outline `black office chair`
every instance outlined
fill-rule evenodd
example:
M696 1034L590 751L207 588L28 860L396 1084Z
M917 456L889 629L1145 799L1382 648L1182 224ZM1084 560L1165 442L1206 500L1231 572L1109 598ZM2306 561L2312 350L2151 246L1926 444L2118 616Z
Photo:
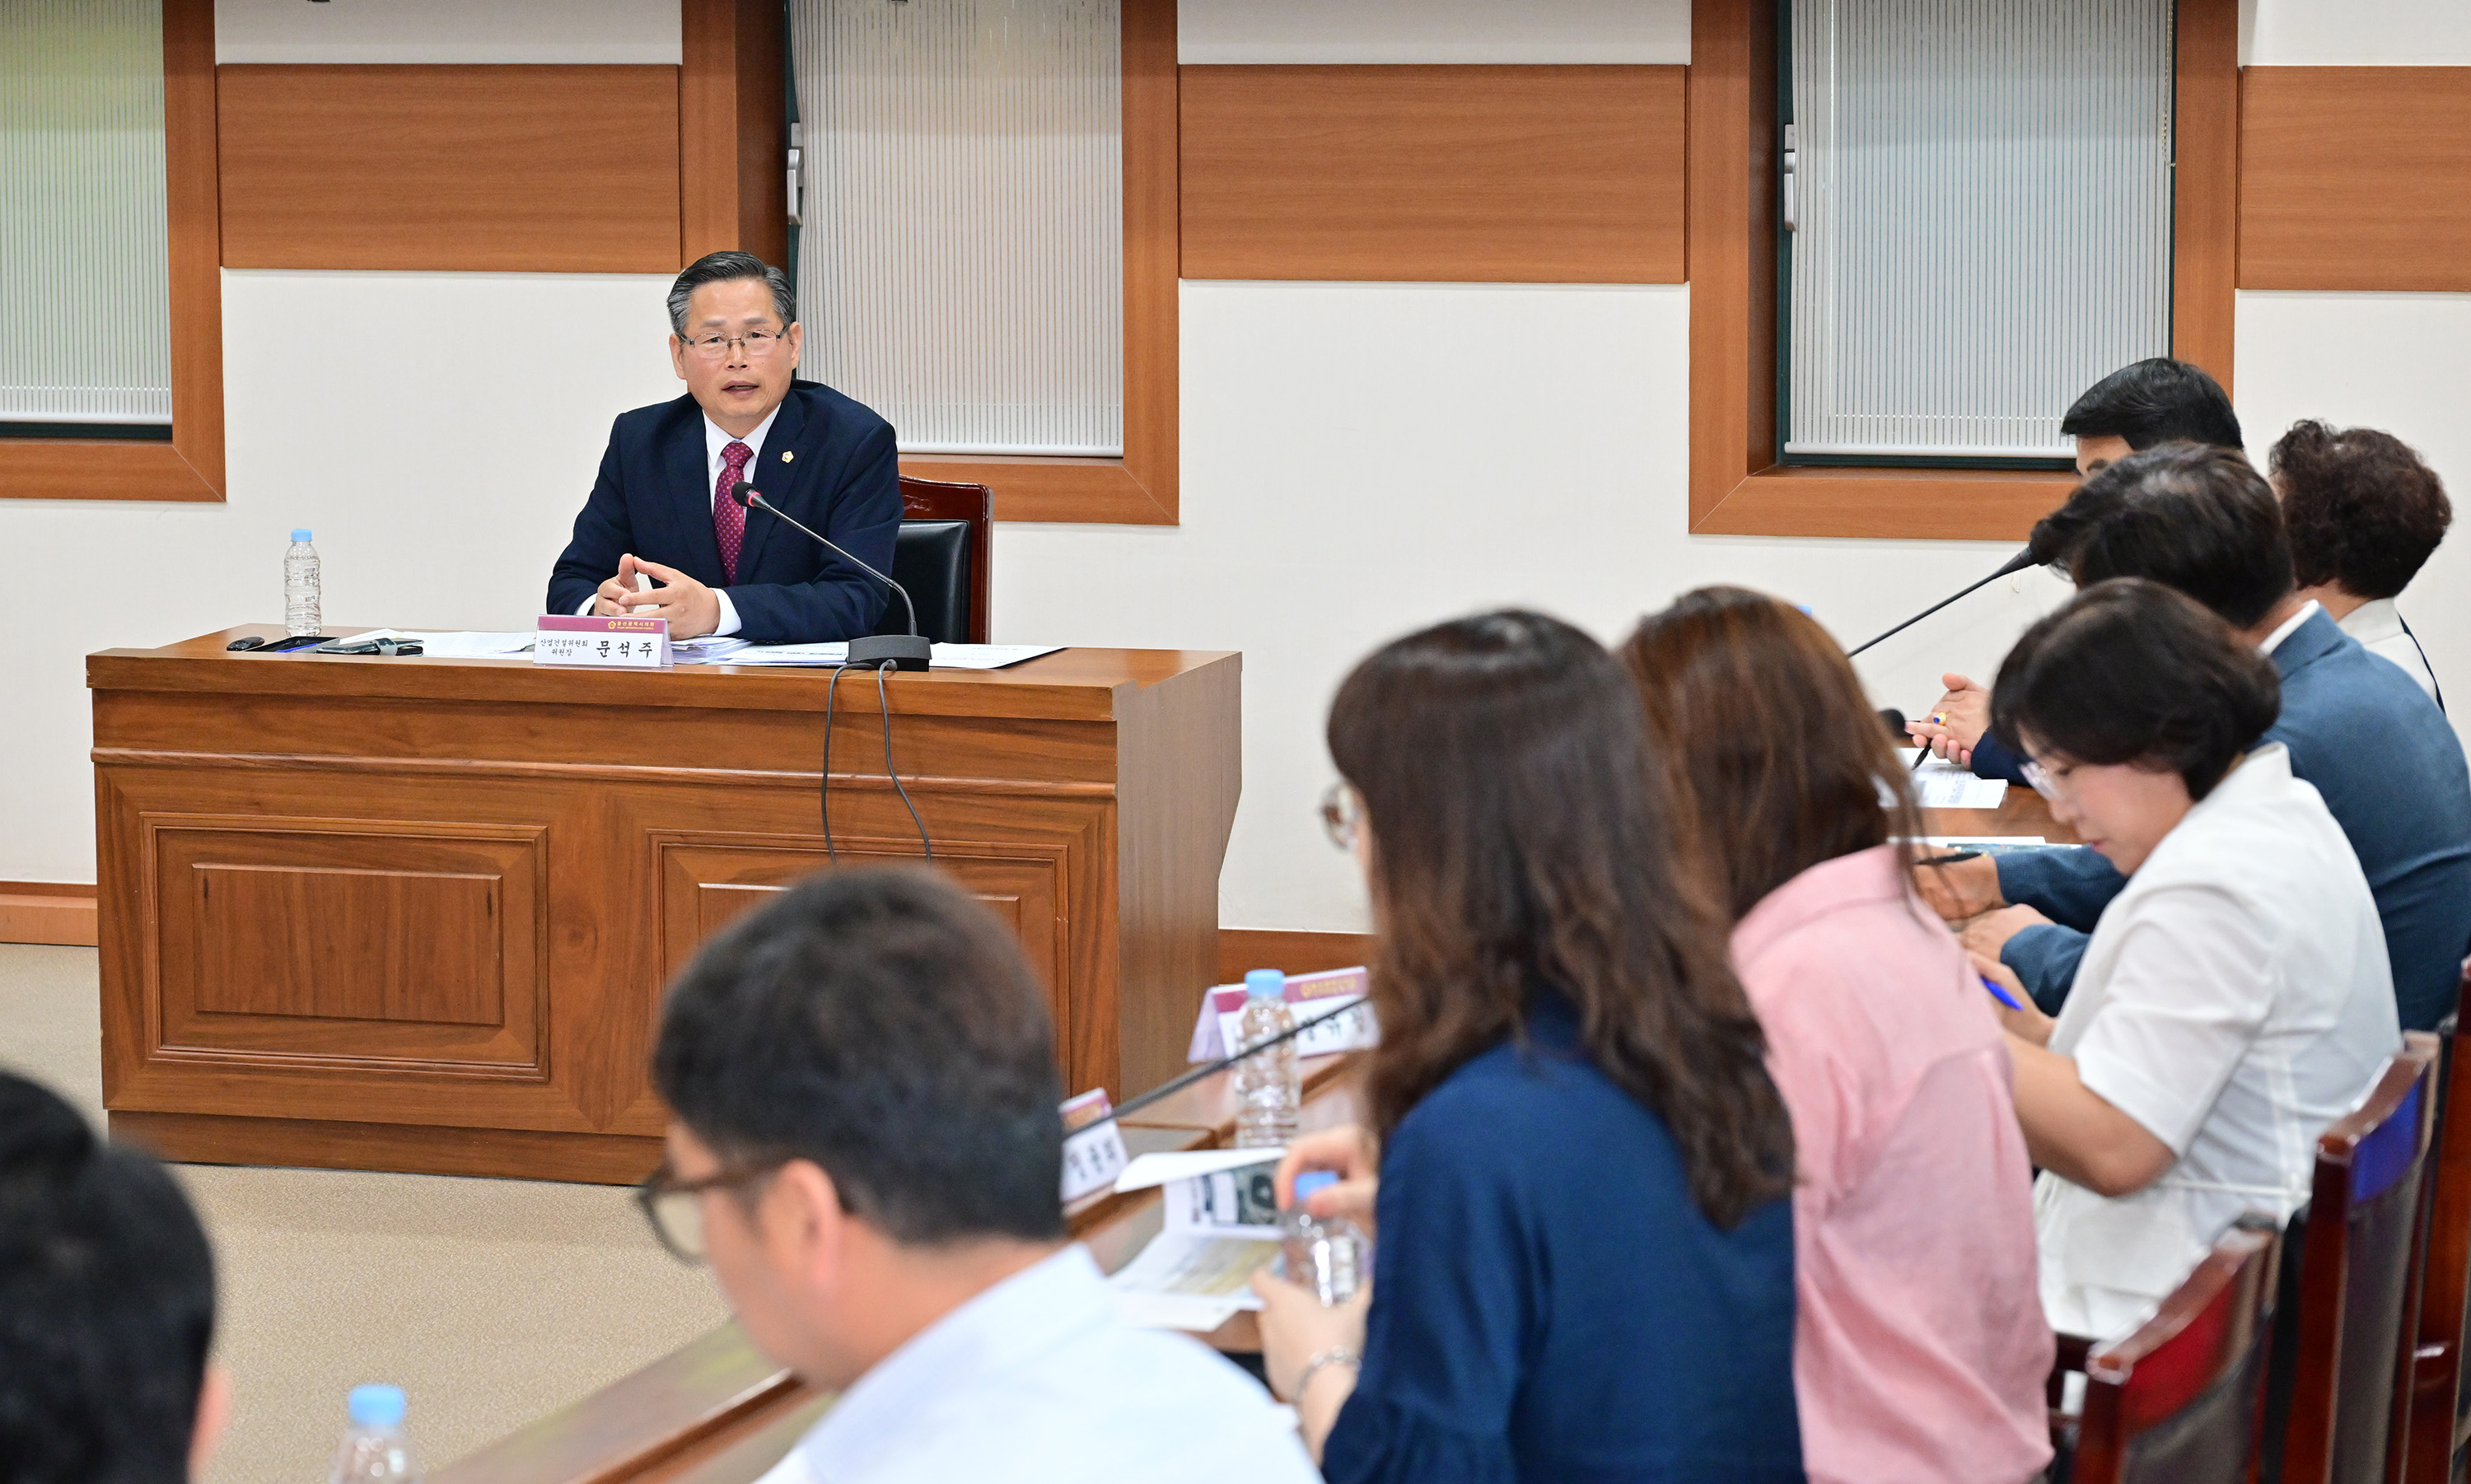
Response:
M918 632L935 643L988 643L992 491L986 486L901 478L905 518L897 534L892 575L908 593L916 607ZM906 633L900 601L888 598L877 632Z

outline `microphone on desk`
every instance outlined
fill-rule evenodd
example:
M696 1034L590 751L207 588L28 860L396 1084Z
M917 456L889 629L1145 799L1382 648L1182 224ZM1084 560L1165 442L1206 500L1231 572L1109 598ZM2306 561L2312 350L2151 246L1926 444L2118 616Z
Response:
M1926 618L1984 586L2002 577L2041 563L2043 559L2032 545L2028 545L1998 570L1870 640L1847 651L1848 659Z
M748 481L734 482L729 496L742 508L761 509L804 533L841 559L882 583L902 599L907 620L907 634L861 636L848 641L847 659L852 666L880 666L888 662L901 671L924 671L930 669L932 646L917 632L914 604L903 585L771 505Z

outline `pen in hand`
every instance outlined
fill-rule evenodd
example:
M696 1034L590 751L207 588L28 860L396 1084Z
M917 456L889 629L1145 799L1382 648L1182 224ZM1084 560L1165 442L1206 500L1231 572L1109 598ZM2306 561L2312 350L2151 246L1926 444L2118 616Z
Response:
M2009 1009L2022 1012L2025 1007L2002 986L1986 976L1977 974L1977 978L1985 989Z

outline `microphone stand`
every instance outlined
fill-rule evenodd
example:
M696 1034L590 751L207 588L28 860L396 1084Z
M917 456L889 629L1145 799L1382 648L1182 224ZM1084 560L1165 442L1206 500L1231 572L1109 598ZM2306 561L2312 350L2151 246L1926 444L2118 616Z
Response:
M730 497L743 508L761 509L804 533L842 560L887 586L904 603L908 632L905 635L874 635L852 638L847 645L846 657L848 665L880 668L888 663L900 671L926 671L930 667L931 645L917 632L914 604L903 585L770 504L750 483L741 480L733 484Z
M1997 571L1868 641L1847 651L1848 659L1926 618L1984 586L2002 577L2035 565L2037 559L2034 548L2029 545Z

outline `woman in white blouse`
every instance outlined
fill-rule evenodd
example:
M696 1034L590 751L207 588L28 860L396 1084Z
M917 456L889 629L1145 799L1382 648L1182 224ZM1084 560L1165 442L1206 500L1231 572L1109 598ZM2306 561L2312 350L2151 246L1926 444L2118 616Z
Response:
M2388 433L2363 428L2339 430L2305 419L2294 425L2271 452L2271 482L2284 510L2301 597L2316 599L2347 635L2402 669L2442 707L2442 696L2424 651L2393 601L2441 542L2450 525L2451 506L2438 476L2414 451Z
M2003 663L1992 699L1993 729L2033 759L2026 770L2056 816L2131 879L2100 918L2059 1017L2003 1011L2012 1035L2017 1113L2041 1177L2036 1198L2042 1302L2056 1331L2101 1339L2139 1323L2191 1270L2222 1230L2247 1210L2281 1219L2306 1201L2317 1135L2349 1109L2402 1041L2375 902L2346 838L2310 784L2293 777L2283 746L2257 742L2279 710L2273 665L2194 601L2152 582L2122 578L2093 586L2030 629ZM1977 957L1976 968L2025 1000L2007 969Z

